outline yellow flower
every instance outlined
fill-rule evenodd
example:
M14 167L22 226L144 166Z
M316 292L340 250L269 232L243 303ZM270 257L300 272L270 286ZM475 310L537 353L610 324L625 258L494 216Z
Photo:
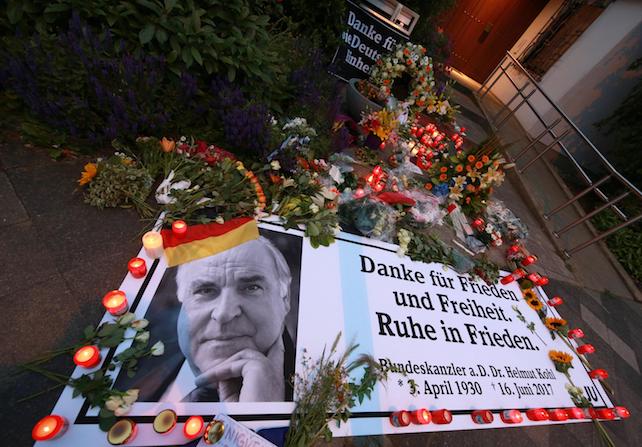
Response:
M535 298L531 298L526 300L527 303L533 310L538 311L542 309L543 305L541 301L539 299Z
M168 139L164 136L160 141L160 145L163 152L167 153L172 152L175 148L176 144L174 140Z
M89 163L84 166L84 170L81 174L81 178L78 181L79 185L84 185L92 181L92 179L96 176L97 172L97 167L96 163Z
M546 326L549 330L554 331L558 331L563 327L567 325L567 321L563 319L559 318L551 317L549 317L544 320L545 327Z
M526 300L537 299L537 295L536 294L533 290L529 288L522 291L523 297Z
M549 357L553 362L557 363L568 364L570 365L572 362L573 356L567 353L560 351L551 350L549 353Z

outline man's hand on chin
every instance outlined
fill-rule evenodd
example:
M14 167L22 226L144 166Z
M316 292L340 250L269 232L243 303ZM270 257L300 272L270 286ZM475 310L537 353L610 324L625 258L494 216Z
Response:
M244 349L219 363L214 367L204 372L195 379L195 384L200 387L218 383L218 392L221 402L252 402L283 401L284 395L283 372L275 369L273 362L260 352L250 349Z

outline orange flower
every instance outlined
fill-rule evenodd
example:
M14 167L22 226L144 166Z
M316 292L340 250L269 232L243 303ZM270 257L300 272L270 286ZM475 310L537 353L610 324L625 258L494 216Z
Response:
M467 172L470 172L472 169L473 168L469 165L466 165L465 168Z
M403 53L403 54L408 55L410 54L410 50L408 48L404 48Z
M439 176L439 180L443 181L447 180L448 177L447 174L444 173Z
M160 141L160 145L163 152L167 153L172 152L175 148L176 144L174 140L163 137Z
M390 79L384 79L383 81L384 85L386 85L390 84Z
M476 161L475 168L480 169L483 167L483 163L479 161L477 163Z
M444 173L448 171L448 168L446 167L441 167L440 170L441 173Z
M270 172L269 177L273 184L278 184L282 183L283 179L279 175L271 174Z
M417 104L420 108L421 107L425 104L425 101L423 100L419 100L418 102L417 100Z
M466 190L470 192L474 192L475 191L475 187L472 185L470 184L466 186Z
M487 155L483 155L482 157L482 161L484 164L489 162L490 159L489 158Z
M465 203L468 204L471 202L471 197L469 196L467 196L465 200Z
M467 160L471 163L475 161L476 159L474 155L469 155L467 158Z
M459 164L455 167L456 172L462 172L464 168L463 165Z
M92 179L96 176L97 172L97 163L89 163L84 166L84 170L81 174L81 178L78 181L79 185L84 185L92 181Z
M425 189L430 191L433 187L432 183L426 183L424 186Z

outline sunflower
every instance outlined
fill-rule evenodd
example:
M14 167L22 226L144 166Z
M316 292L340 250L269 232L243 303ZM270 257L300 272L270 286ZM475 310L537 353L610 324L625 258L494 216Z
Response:
M572 363L573 357L572 355L561 351L550 350L552 351L549 351L549 358L555 363L566 364L570 365Z
M79 185L84 185L92 181L92 179L96 176L97 172L97 163L88 163L84 167L84 171L81 173L81 177L78 181Z
M531 288L527 288L527 289L522 290L523 298L528 301L528 300L537 299L537 294Z
M535 311L539 311L543 308L543 304L542 303L538 298L534 297L535 298L526 299L527 304Z
M558 332L567 326L567 321L563 319L559 318L551 317L547 317L549 318L545 318L544 323L547 328L552 331L558 331Z

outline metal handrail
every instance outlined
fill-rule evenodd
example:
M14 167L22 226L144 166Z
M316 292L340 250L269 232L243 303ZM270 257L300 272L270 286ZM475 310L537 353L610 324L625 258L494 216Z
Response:
M568 206L574 203L589 192L593 191L606 203L560 229L551 233L557 236L586 221L599 212L609 207L615 211L624 221L620 224L568 250L563 250L565 255L569 257L573 254L623 228L636 222L641 218L642 214L629 219L615 204L632 192L638 199L642 199L642 192L615 168L559 106L541 87L536 80L511 53L507 52L488 78L481 85L477 91L477 96L480 101L487 95L500 78L505 77L516 90L515 95L492 118L486 115L494 129L499 130L523 105L527 105L544 127L543 131L521 151L513 161L515 162L531 149L547 134L553 139L542 152L538 152L535 158L527 162L517 173L522 173L545 154L548 150L557 145L570 160L586 183L588 187L565 202L547 213L542 214L547 221L552 216ZM563 143L562 139L571 132L579 136L584 143L589 147L600 163L609 172L606 176L595 182L590 177ZM560 116L553 122L548 125L529 100L532 94L537 91ZM612 200L598 187L608 179L615 179L629 191ZM520 87L507 71L512 65L527 77L527 81ZM562 120L568 126L559 136L554 129ZM522 99L517 106L511 109L510 105L518 96ZM528 85L535 88L527 95L523 95ZM494 124L507 109L509 114L504 116L498 124ZM504 65L508 59L508 66Z

